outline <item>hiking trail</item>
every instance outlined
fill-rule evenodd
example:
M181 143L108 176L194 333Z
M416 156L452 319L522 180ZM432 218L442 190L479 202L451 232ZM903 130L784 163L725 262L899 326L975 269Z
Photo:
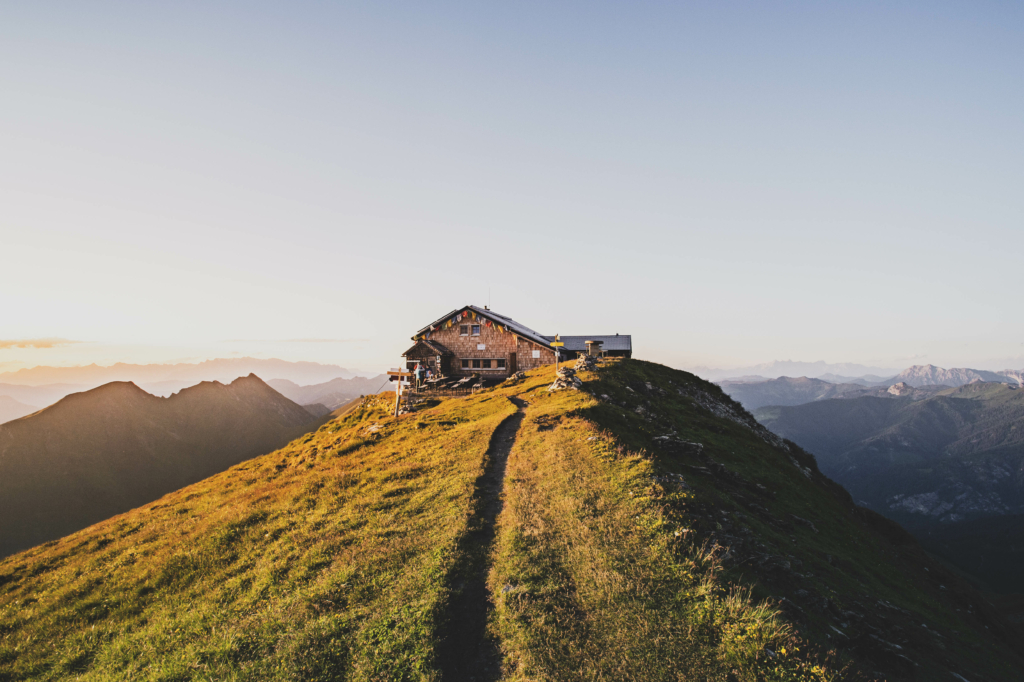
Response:
M496 535L495 526L503 505L502 498L507 460L516 440L517 434L525 415L526 401L514 397L508 399L519 408L495 429L488 448L484 473L476 480L477 518L460 543L459 552L462 560L449 579L452 595L445 616L445 635L438 651L442 680L449 682L459 680L490 682L500 679L502 658L498 642L489 636L487 630L488 615L493 605L487 586L487 576L491 566L491 553Z

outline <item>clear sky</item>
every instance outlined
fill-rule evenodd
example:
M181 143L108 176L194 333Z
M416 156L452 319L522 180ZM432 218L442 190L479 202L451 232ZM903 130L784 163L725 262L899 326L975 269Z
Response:
M679 367L740 365L789 358L899 367L926 362L948 366L1024 363L1024 4L975 2L744 3L206 3L3 3L0 7L0 370L33 365L183 360L240 355L315 360L371 369L394 364L418 327L464 303L487 304L546 334L632 333L636 355ZM77 344L12 342L64 338Z

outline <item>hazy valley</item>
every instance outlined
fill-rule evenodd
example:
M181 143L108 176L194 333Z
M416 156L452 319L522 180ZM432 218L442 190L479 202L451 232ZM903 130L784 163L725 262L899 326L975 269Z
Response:
M755 417L777 434L794 441L815 454L823 471L847 488L857 501L903 524L925 542L929 548L981 580L988 588L1006 592L1019 591L1024 575L1018 570L1021 548L1005 531L1010 527L994 518L1017 519L1024 510L1024 394L1016 371L993 373L967 369L945 370L929 366L912 368L894 377L892 386L858 389L849 384L828 387L809 379L781 379L753 384L727 384L722 387L753 408Z

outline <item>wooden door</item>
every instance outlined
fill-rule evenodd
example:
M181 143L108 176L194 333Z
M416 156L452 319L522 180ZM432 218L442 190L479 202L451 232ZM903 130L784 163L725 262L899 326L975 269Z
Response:
M517 353L513 352L509 354L508 365L509 373L511 374L517 372Z

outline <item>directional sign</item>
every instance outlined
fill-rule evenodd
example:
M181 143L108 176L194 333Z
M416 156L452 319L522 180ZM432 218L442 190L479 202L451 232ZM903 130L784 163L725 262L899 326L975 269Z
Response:
M559 341L555 341L550 343L551 346L558 347L564 346L564 343Z
M414 374L411 372L403 372L399 370L389 370L386 374L390 376L405 377L411 376Z

